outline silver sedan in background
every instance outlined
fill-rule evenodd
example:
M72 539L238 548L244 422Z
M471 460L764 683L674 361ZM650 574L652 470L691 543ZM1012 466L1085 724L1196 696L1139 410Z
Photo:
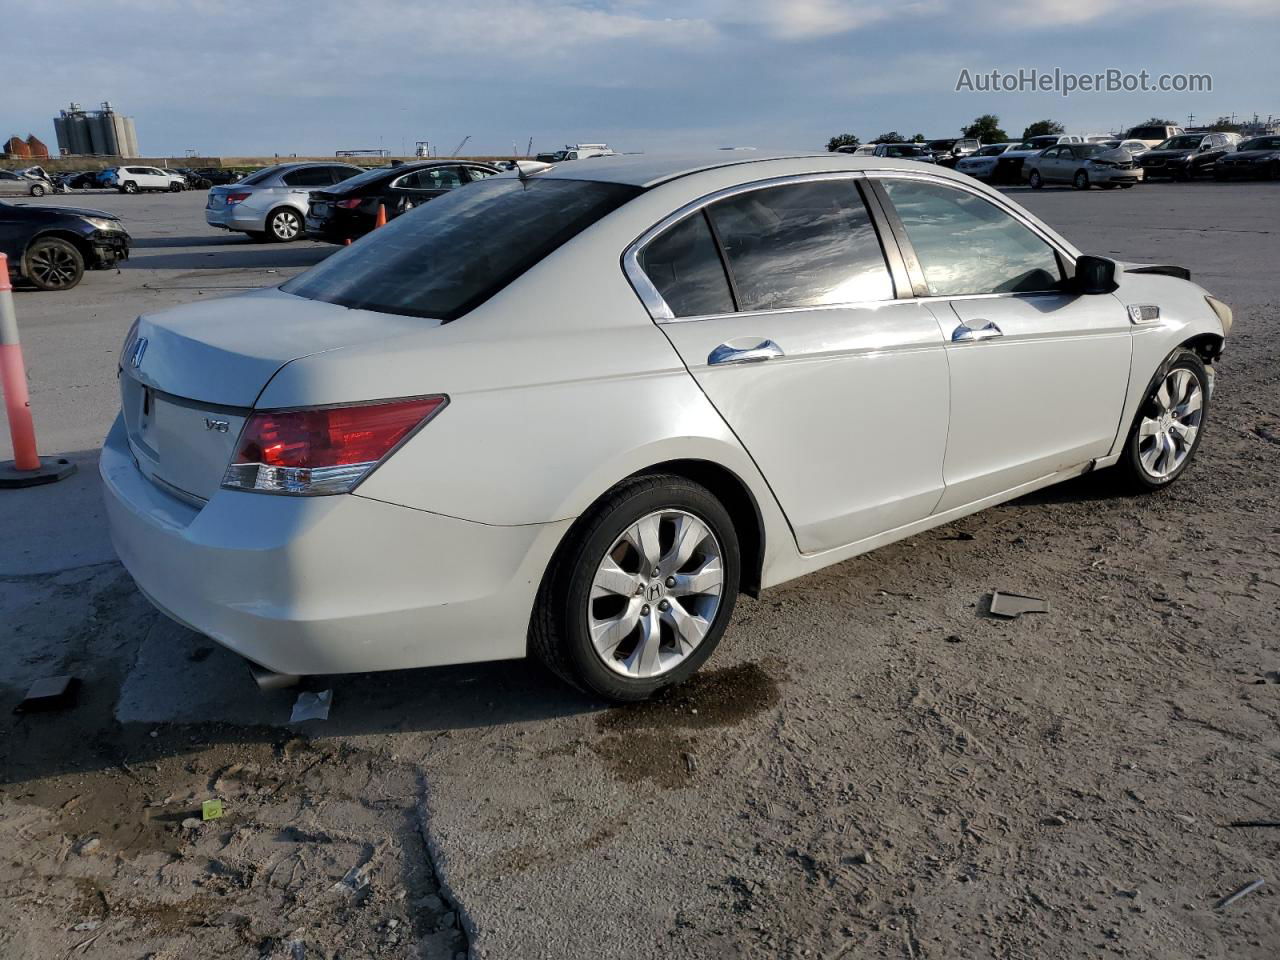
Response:
M288 242L301 238L311 190L327 188L364 171L362 167L341 163L307 162L277 164L258 171L235 183L210 188L205 213L207 223L217 228L242 232L257 240Z
M1022 176L1033 189L1038 189L1047 183L1070 183L1075 189L1084 190L1096 185L1108 190L1118 186L1128 188L1144 180L1144 172L1128 151L1095 143L1061 144L1050 147L1023 162Z

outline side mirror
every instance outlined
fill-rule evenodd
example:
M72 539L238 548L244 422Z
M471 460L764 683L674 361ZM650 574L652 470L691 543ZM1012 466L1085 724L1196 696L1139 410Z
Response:
M1106 294L1114 292L1119 287L1115 280L1116 263L1109 259L1084 254L1076 260L1074 281L1075 291L1084 294Z

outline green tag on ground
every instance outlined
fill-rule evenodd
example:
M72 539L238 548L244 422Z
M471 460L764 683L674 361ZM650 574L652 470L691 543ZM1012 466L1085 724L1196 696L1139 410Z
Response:
M205 821L221 818L223 814L222 800L205 800L202 805L202 819Z

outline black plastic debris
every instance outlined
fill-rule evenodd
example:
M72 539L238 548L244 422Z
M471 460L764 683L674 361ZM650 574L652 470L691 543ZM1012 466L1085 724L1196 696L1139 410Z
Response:
M1009 593L993 592L991 599L990 612L993 616L1010 619L1016 618L1026 613L1048 613L1050 608L1047 600L1039 598Z
M79 685L79 678L68 675L38 679L32 684L23 700L15 708L14 713L24 713L63 709L74 704Z

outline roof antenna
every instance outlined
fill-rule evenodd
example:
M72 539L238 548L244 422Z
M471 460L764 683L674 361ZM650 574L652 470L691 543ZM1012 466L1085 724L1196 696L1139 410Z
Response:
M522 183L527 182L529 178L527 173L522 168L519 159L513 161L516 173L518 178Z

